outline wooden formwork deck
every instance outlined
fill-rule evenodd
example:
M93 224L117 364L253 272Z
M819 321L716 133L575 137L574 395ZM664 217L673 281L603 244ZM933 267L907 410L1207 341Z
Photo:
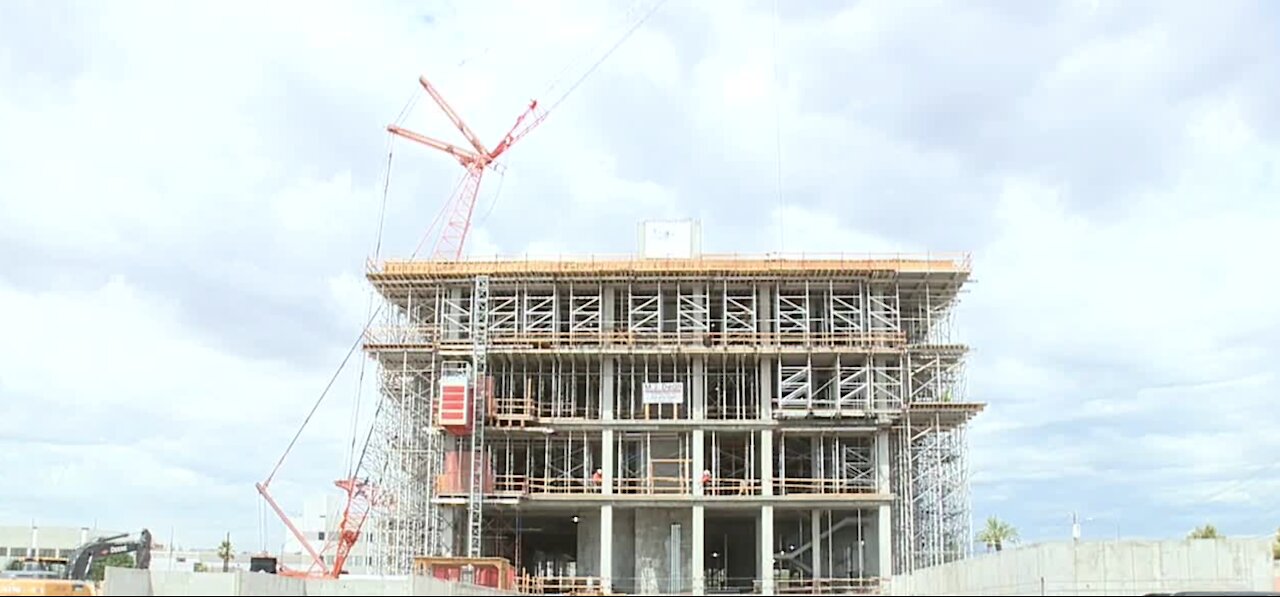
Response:
M750 275L875 275L913 273L932 274L968 274L971 269L971 257L963 252L919 255L899 254L829 255L801 255L789 257L723 255L707 255L695 258L643 258L632 256L592 256L557 259L531 259L523 258L450 261L438 260L388 260L379 265L370 261L368 274L371 279L393 279L411 277L438 278L455 278L486 274L499 277L610 277L640 274L681 276Z

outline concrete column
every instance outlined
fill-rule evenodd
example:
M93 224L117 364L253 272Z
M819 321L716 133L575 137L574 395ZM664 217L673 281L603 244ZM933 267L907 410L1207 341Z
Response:
M891 576L892 554L891 523L891 507L888 503L878 507L877 528L877 550L878 572L881 577L887 578ZM879 493L888 494L892 492L890 469L890 432L886 429L881 429L876 432L875 441L875 460L876 484Z
M706 468L704 450L704 431L701 429L696 429L692 431L692 452L693 496L704 496L704 488L702 480L702 472Z
M878 572L880 577L885 578L891 577L892 554L891 523L891 507L887 504L879 506L877 525Z
M601 361L600 384L600 407L601 419L605 421L610 421L614 420L615 406L615 398L616 394L614 390L615 359L612 357L606 357Z
M705 559L704 555L705 543L704 506L695 504L692 515L692 543L691 547L692 561L690 565L692 584L692 594L697 595L705 595Z
M811 545L810 552L812 559L812 573L815 578L824 578L823 569L824 557L822 549L823 540L821 530L822 532L823 511L815 509L811 515Z
M612 287L606 287L602 289L601 302L602 302L601 321L601 327L606 333L615 329L615 289Z
M601 421L614 421L614 405L615 401L614 380L615 360L611 357L605 357L601 363L600 402ZM613 429L605 429L602 433L602 495L610 495L614 493L614 483L615 469L614 458L615 454L614 433Z
M890 470L890 432L886 429L881 429L876 432L874 444L875 448L875 476L877 491L884 494L892 493Z
M769 332L773 331L772 317L773 309L773 286L770 284L759 284L756 291L757 305L756 303L757 315L757 328L762 332Z
M691 418L695 420L702 420L706 418L705 371L705 356L693 357L692 365L691 394Z
M612 578L613 570L612 551L614 538L613 533L613 505L603 505L600 511L600 547L599 566L603 592L609 595L612 591Z
M774 359L769 357L763 357L760 359L759 372L759 382L760 392L759 401L761 418L768 421L773 419L772 410L773 389L775 376Z
M760 431L761 435L760 448L758 452L761 465L761 495L768 496L773 496L773 464L774 460L773 447L773 434L772 430L767 429Z
M602 446L601 450L602 456L602 487L601 491L603 495L612 495L614 492L614 471L615 467L614 460L615 455L614 436L614 430L610 429L606 429L602 431Z
M759 561L759 577L762 581L762 594L767 595L775 594L774 563L774 549L773 506L767 505L761 508L760 524Z

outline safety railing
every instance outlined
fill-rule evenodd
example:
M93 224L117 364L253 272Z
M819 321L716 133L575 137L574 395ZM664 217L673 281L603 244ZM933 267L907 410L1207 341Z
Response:
M879 594L881 590L882 580L878 578L808 578L804 579L776 579L773 584L777 594ZM760 581L757 581L756 590L760 591Z
M528 594L579 595L604 595L602 580L598 577L590 576L532 576L520 575L516 583L518 592Z
M603 490L599 484L590 479L554 477L529 478L528 494L599 494Z
M489 350L521 350L598 347L636 348L650 346L681 346L693 348L774 347L837 348L898 348L907 345L907 335L899 331L802 332L639 332L623 330L592 332L489 333ZM461 330L451 336L443 333L435 326L427 325L370 327L364 334L365 343L371 345L434 345L444 349L470 350L471 345L469 333ZM964 345L954 345L959 350Z
M753 496L759 494L762 483L757 479L727 478L712 478L705 481L703 485L703 494L711 496Z
M773 482L774 495L851 495L876 493L875 483L852 479L806 478L776 478Z
M615 489L618 494L631 495L679 495L692 493L692 479L687 477L665 476L649 476L651 477L625 478L615 479Z
M790 253L758 254L703 254L687 258L646 258L630 254L538 255L501 256L497 255L470 256L462 260L387 260L380 263L372 259L366 260L366 272L376 277L411 276L460 276L481 273L492 275L537 274L556 274L698 272L713 273L756 272L767 273L824 271L969 272L972 266L971 253Z

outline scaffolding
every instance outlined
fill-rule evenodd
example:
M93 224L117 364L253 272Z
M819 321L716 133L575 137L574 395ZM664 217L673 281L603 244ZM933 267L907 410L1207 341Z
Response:
M936 417L919 422L909 420L898 428L892 448L896 462L893 472L896 491L894 509L896 543L894 568L897 573L954 561L971 555L972 522L967 463L967 445L963 426L949 427Z
M954 341L953 308L968 276L968 258L856 257L761 259L718 256L690 260L620 259L389 262L372 268L367 276L391 307L364 343L380 366L384 406L375 427L374 461L390 501L378 512L372 539L380 573L406 573L415 555L484 557L509 550L497 537L531 538L508 508L536 502L541 509L578 508L627 500L737 500L737 508L797 500L849 506L802 524L840 550L861 542L886 508L894 572L965 558L971 544L964 426L983 406L965 400L964 363L967 347ZM471 381L474 427L464 436L446 435L435 422L440 378L460 372ZM874 571L862 553L848 551L818 570L857 570L861 583ZM795 564L795 587L835 586L809 564ZM806 559L788 543L779 545L788 563ZM678 389L658 400L647 392L656 383ZM556 563L546 574L578 577Z
M373 530L372 569L388 573L408 570L415 556L439 554L445 551L444 540L450 534L447 521L432 499L432 488L440 471L444 437L433 423L436 391L441 365L435 350L417 348L428 343L417 322L434 319L437 301L416 299L411 294L401 308L385 311L384 328L398 330L399 336L376 338L383 346L396 345L397 349L371 351L378 363L382 408L375 422L374 437L370 452L371 470L376 471L385 499L371 514Z

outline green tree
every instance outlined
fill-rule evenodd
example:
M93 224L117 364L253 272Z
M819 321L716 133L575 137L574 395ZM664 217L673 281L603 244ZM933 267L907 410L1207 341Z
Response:
M1275 538L1273 542L1273 559L1280 560L1280 529L1278 529Z
M993 549L998 552L1002 550L1005 545L1013 543L1018 540L1018 534L1016 528L1004 521L999 520L996 516L992 516L987 519L986 525L976 538L980 541L985 544L989 551Z
M226 538L219 546L217 552L218 557L222 559L223 563L222 571L225 572L229 571L229 563L234 557L233 548L228 534Z
M23 564L22 559L12 559L7 565L7 570L14 571L22 570Z
M200 562L196 562L193 567L193 572L208 572L208 567L204 563Z
M1223 537L1213 524L1206 524L1196 528L1188 534L1188 539L1214 539Z
M134 558L132 554L124 553L112 554L102 558L98 558L94 560L90 568L89 576L91 581L103 581L106 567L117 567L130 568L134 567Z

